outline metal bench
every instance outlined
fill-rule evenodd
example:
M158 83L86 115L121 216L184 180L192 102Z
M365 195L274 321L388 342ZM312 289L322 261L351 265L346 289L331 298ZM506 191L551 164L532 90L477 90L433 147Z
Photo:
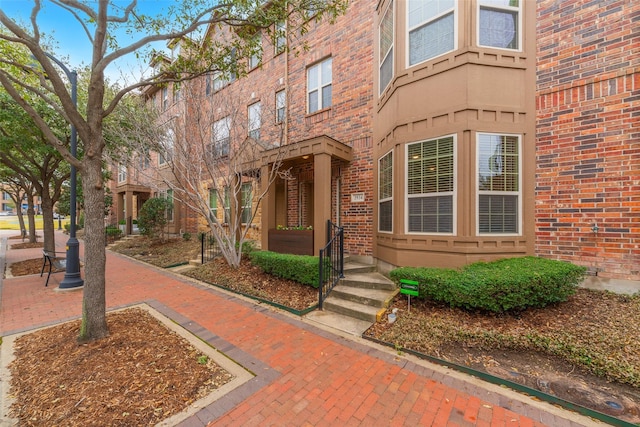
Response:
M43 250L43 265L41 271L41 278L48 263L48 272L46 281L45 286L48 286L48 282L51 274L53 273L66 271L66 258L56 256L55 251ZM51 270L55 269L55 271Z

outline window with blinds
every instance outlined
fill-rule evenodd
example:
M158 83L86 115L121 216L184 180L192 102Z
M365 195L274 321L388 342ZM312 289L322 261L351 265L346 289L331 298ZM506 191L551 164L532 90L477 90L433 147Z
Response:
M381 94L389 84L393 77L393 56L394 26L393 1L389 6L379 26L379 45L380 49L379 68L380 87L378 92Z
M455 49L455 0L409 0L407 5L408 39L408 49L409 67Z
M520 137L515 135L478 134L477 140L478 144L477 152L478 164L478 234L515 234L520 232L520 141Z
M393 231L392 222L393 224L393 153L392 151L383 156L379 161L379 166L378 170L379 176L378 193L379 205L379 210L378 214L379 220L379 231L389 232Z
M479 45L482 46L510 49L519 49L520 6L520 0L479 0L478 29Z
M409 232L436 233L453 233L454 223L454 151L454 136L447 136L442 138L409 144L407 148L407 171L408 223L407 227Z

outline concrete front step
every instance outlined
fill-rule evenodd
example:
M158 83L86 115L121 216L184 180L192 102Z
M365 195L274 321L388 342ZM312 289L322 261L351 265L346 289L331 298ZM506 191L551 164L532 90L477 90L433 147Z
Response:
M366 273L375 272L376 269L374 265L370 264L367 264L351 261L347 259L344 265L344 272L345 276L360 273Z
M391 291L395 290L397 287L394 282L378 272L364 273L350 273L345 270L345 278L341 279L341 284L352 287L367 289L375 289Z
M356 336L361 336L372 324L372 322L355 318L348 316L328 311L314 310L303 317L307 320L316 323Z
M388 306L393 298L396 294L397 290L392 291L376 289L370 289L359 287L355 287L339 284L332 291L330 295L336 298L361 304L372 307L382 308Z
M368 306L363 304L338 298L331 293L328 298L323 303L323 310L370 322L376 322L379 317L381 317L385 310L384 308Z

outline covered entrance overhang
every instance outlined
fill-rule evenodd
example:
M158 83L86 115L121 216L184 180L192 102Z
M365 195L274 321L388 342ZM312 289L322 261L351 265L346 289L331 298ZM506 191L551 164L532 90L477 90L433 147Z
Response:
M133 230L133 219L136 219L139 209L145 201L149 199L152 191L147 187L142 185L126 184L115 187L116 197L115 203L116 205L116 218L119 224L123 219L126 225L124 234L127 235L132 234Z
M313 227L313 253L317 255L326 242L326 221L332 218L332 159L350 163L353 158L352 147L344 144L327 136L320 136L314 138L264 151L261 158L262 177L269 177L269 171L277 164L284 170L296 165L308 168L312 182L312 190L308 192L310 199L308 205L312 212L310 223ZM263 187L263 191L267 190L261 206L261 240L262 248L268 250L268 231L277 227L278 216L282 217L282 213L278 214L277 209L283 202L282 196L277 193L276 185L272 185L267 189ZM263 179L262 186L269 186L268 180ZM285 209L289 208L286 198L285 201Z

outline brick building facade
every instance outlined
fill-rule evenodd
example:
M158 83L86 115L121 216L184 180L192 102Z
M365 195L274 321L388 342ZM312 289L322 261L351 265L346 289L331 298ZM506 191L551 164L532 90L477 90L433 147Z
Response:
M261 65L240 78L216 88L209 75L189 83L198 100L185 101L188 107L208 108L209 122L200 127L209 128L235 110L233 127L240 137L251 135L250 110L258 104L263 116L258 131L264 148L263 172L276 152L286 146L282 167L290 171L288 178L276 182L265 197L254 221L254 236L268 249L267 231L278 226L313 226L316 251L324 239L327 218L345 228L346 252L378 261L379 266L410 265L454 266L508 256L536 255L583 264L602 277L640 280L640 134L638 130L640 77L639 33L640 5L630 1L488 0L443 1L434 9L427 2L354 0L335 24L313 22L307 34L290 39L303 50L281 51L263 34ZM185 208L179 229L194 232L204 224ZM436 28L444 34L436 39L430 31ZM233 98L233 106L219 104Z
M610 278L640 280L640 3L626 0L593 2L588 0L579 0L568 2L546 0L538 1L537 56L537 94L536 255L565 260L587 266L593 274Z

